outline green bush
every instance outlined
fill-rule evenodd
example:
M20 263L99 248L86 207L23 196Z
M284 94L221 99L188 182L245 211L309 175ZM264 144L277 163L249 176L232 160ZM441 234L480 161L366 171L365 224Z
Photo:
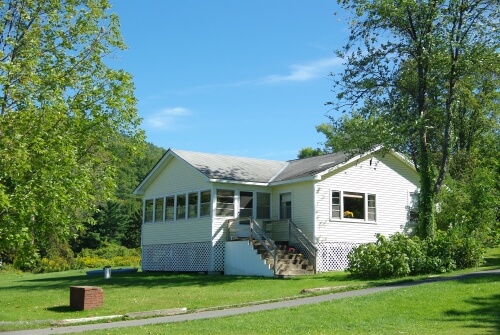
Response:
M353 250L348 256L349 264L347 271L356 276L366 278L379 278L402 277L415 273L421 272L422 266L421 260L424 256L422 252L417 238L412 239L400 233L397 233L388 238L377 233L377 242L364 244Z
M140 256L140 249L129 249L123 246L115 244L109 243L103 243L103 247L96 249L83 249L78 255L83 257L87 256L101 258L105 258L110 259L114 257L119 257Z
M69 259L62 257L45 257L41 259L33 270L35 272L52 272L63 271L73 269L98 268L102 268L106 266L139 266L141 260L140 249L128 249L122 246L114 244L106 244L104 248L93 250L89 249L85 249L74 258Z
M451 229L445 232L438 231L434 239L419 240L417 236L411 238L399 233L395 234L388 238L377 233L377 242L364 244L352 250L348 256L349 265L346 270L355 276L369 279L402 277L412 275L449 272L454 270L480 266L483 260L484 249L479 235L473 234L468 234L463 230Z

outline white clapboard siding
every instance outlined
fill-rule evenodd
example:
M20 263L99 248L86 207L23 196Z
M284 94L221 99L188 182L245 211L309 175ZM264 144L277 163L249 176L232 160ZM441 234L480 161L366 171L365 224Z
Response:
M142 231L142 244L145 245L198 242L211 241L212 233L210 217L204 217L162 222L148 223L143 224ZM185 162L176 158L172 158L158 175L149 185L145 191L144 199L149 199L190 192L211 189L211 185L206 177Z
M387 235L402 231L407 221L408 192L414 192L418 186L418 174L405 163L388 153L385 157L377 156L368 156L355 163L328 175L316 185L316 242L367 242L374 241L376 232ZM370 222L338 221L330 219L330 208L331 204L330 195L331 190L339 190L357 192L365 192L376 195L376 214L378 220L374 223Z
M314 185L312 181L304 182L273 187L272 202L273 206L272 211L273 219L279 219L280 194L290 192L292 197L292 220L302 231L309 239L313 240L314 232Z
M158 223L149 223L143 224L142 231L143 240L142 245L167 244L182 243L203 242L211 240L211 220L210 216L205 218L173 221L169 221Z
M173 157L163 168L157 177L151 181L144 194L144 199L148 199L156 197L170 195L185 192L195 191L212 188L208 178L188 164L183 161Z

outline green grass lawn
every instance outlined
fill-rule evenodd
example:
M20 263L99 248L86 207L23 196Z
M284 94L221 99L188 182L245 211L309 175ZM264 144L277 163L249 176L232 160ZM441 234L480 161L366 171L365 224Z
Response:
M483 277L435 283L405 288L359 297L343 299L324 303L236 316L168 324L151 325L147 326L106 330L105 334L190 334L203 333L210 329L210 334L417 334L422 335L429 334L500 334L500 275L491 275ZM102 334L102 331L84 333L87 334Z
M22 324L9 322L64 319L123 314L131 312L185 307L190 311L201 308L223 306L253 302L298 297L302 289L337 286L349 289L383 284L390 281L365 281L353 279L343 272L334 272L288 279L277 279L197 274L135 273L113 274L107 281L100 276L87 276L84 270L57 273L39 274L0 272L0 322L0 331L42 327L46 327L49 323ZM235 323L244 327L249 320L264 318L264 322L258 322L256 330L276 321L271 329L282 327L291 334L294 329L299 333L315 333L348 332L352 324L347 320L360 320L356 324L360 333L373 329L373 319L383 325L394 323L396 328L407 329L416 317L435 319L440 325L445 311L456 310L458 314L449 316L449 324L456 322L462 325L464 316L459 313L474 308L474 303L496 303L499 311L499 278L493 277L487 280L470 283L462 282L451 282L432 284L365 297L282 311L267 312L263 315L252 315L216 320L209 320L172 325L152 326L147 330L154 334L162 334L175 328L178 333L191 333L214 324L221 325L220 333L233 332ZM104 307L86 311L72 311L69 307L69 286L86 285L103 287L104 293ZM500 268L500 248L491 250L487 256L487 268ZM393 310L403 313L396 320L388 315L378 313ZM437 315L429 316L422 310L439 311ZM242 328L241 333L253 332L252 328ZM445 302L439 308L433 305L439 300ZM338 318L343 309L346 316ZM446 302L448 298L459 299ZM440 292L448 292L441 297ZM497 324L495 330L500 332ZM130 334L138 332L131 330Z

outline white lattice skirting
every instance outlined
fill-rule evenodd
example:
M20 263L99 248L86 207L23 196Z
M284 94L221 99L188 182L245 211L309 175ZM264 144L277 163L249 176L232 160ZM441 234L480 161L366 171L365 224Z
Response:
M201 242L199 243L188 243L164 245L146 245L142 247L142 270L147 271L193 272L224 271L224 242L217 242L213 244L210 242ZM352 249L360 245L360 243L342 242L323 242L316 245L318 249L317 258L317 272L324 272L338 270L344 270L348 265L348 261L347 256Z
M200 242L198 243L187 243L163 245L162 244L152 245L144 245L142 248L142 267L143 271L160 271L183 272L223 271L224 265L224 243L220 242L213 244L210 242Z
M352 249L360 245L360 243L342 242L323 242L316 245L318 249L317 258L317 272L324 272L336 270L345 270L348 266L348 260L347 256Z

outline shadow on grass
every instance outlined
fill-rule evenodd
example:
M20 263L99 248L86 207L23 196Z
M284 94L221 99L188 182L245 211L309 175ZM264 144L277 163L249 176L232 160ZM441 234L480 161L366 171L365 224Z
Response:
M496 254L494 255L490 255L484 258L485 262L484 266L499 267L500 267L500 254Z
M491 334L500 334L500 294L496 294L486 297L473 297L464 301L472 307L466 310L458 310L454 309L446 311L445 315L448 321L462 321L466 320L473 324L471 324L465 327L471 328L491 330ZM484 276L465 279L464 284L481 283L491 283L500 281L500 277L497 273L497 275Z
M53 306L55 307L50 307L45 309L52 312L61 313L73 313L76 311L69 306Z
M138 287L142 286L150 288L153 287L184 287L196 285L199 286L217 286L227 284L236 281L256 281L253 277L228 276L218 275L209 275L198 273L177 273L155 272L138 272L134 273L123 273L111 274L111 278L105 279L98 275L86 275L86 274L63 277L33 278L21 281L26 283L26 285L12 285L8 287L11 290L19 289L24 290L28 287L32 289L42 288L51 289L67 288L71 286L87 286L114 287ZM262 281L271 280L277 280L273 278L261 278Z

